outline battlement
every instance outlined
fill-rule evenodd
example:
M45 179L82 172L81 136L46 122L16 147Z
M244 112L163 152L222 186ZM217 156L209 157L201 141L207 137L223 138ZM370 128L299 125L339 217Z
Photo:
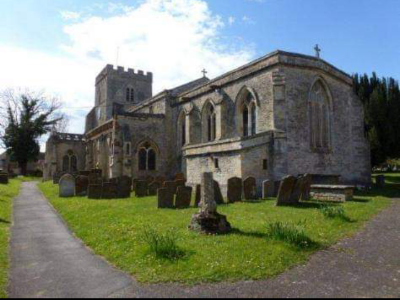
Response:
M85 137L85 136L81 134L77 134L63 133L55 132L51 135L54 137L58 140L61 141L65 141L80 142L84 141Z
M124 77L125 78L130 78L136 80L145 81L151 83L152 83L153 79L153 74L154 73L150 72L145 73L144 71L140 70L139 69L136 73L135 70L131 68L125 69L124 67L120 66L114 67L114 65L108 64L100 73L96 78L96 84L97 84L107 76L111 75Z

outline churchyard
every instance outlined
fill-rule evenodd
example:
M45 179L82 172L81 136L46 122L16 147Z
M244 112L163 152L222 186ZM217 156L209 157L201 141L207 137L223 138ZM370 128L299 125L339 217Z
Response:
M131 274L139 281L144 283L177 282L188 284L211 282L264 279L281 273L289 268L306 261L312 253L325 248L354 233L376 214L390 204L389 198L399 196L398 184L400 177L391 174L386 177L386 188L375 188L369 191L358 191L350 201L326 204L314 201L310 201L278 206L277 198L255 199L252 189L247 190L242 201L227 204L230 199L222 199L217 186L208 184L219 204L217 208L218 214L225 216L231 227L227 234L217 235L207 235L188 229L193 217L205 210L195 207L203 188L190 189L192 195L189 208L187 202L189 190L169 183L161 191L167 201L161 205L153 190L150 197L142 194L147 182L136 181L136 192L126 199L105 199L104 193L98 192L100 199L89 199L85 196L61 198L59 186L51 182L40 183L39 187L76 235L97 254L103 257L115 266ZM171 204L169 189L180 192L180 198L175 200L175 205ZM167 246L161 252L154 251L156 239L162 247L163 241ZM286 184L297 186L302 182L290 180ZM341 194L346 188L335 189L334 194ZM244 181L242 187L253 185L248 181ZM233 180L231 184L237 188L238 180ZM284 201L292 199L288 196L281 196ZM228 198L235 199L235 193L231 193ZM106 187L108 193L109 182Z

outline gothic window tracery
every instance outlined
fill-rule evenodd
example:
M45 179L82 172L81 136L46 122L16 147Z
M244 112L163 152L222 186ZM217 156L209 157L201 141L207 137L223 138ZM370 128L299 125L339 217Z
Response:
M62 170L63 172L76 173L78 170L78 163L76 155L75 156L72 150L69 150L65 156L63 157Z
M323 83L319 79L313 86L311 90L309 102L310 122L310 132L311 148L314 150L329 150L331 143L331 113L329 95Z
M241 92L240 99L239 97L238 107L240 116L239 121L241 132L240 134L244 137L252 136L257 134L257 104L256 100L251 92L247 90L245 92Z
M214 106L210 103L209 102L206 108L206 116L207 128L206 126L207 134L207 142L210 142L215 141L216 137L216 114Z
M154 171L156 170L157 156L155 149L153 149L152 145L148 142L147 142L140 146L138 154L139 168L140 171Z

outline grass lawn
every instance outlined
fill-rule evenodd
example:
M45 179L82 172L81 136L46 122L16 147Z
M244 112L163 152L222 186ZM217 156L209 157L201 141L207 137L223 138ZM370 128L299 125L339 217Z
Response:
M9 259L8 255L10 231L10 227L12 222L11 216L12 210L12 199L18 194L21 183L21 180L10 180L10 183L8 185L4 185L0 184L0 298L6 298L6 289L8 281L8 277Z
M190 284L209 282L264 279L278 274L293 266L306 261L313 252L331 245L360 229L366 221L390 204L390 198L400 194L392 185L383 191L375 190L358 194L354 201L343 204L347 217L352 220L340 218L326 218L319 209L319 204L310 203L297 207L275 207L274 199L252 203L241 203L219 206L219 212L226 215L234 230L231 234L224 236L205 236L188 231L187 227L192 215L199 209L171 210L157 210L155 197L107 201L90 200L83 198L59 199L58 194L58 186L49 182L38 185L78 237L84 241L95 253L102 256L115 266L133 275L139 281L144 283L175 282ZM150 228L162 233L172 230L178 237L178 246L186 253L182 258L175 260L157 259L148 251L149 247L142 241L143 231ZM303 224L306 236L319 246L312 248L300 248L275 239L269 238L267 234L267 223L285 221L295 224Z

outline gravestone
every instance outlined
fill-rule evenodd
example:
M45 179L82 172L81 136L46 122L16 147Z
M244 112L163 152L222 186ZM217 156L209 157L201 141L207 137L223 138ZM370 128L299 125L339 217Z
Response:
M186 179L184 174L182 173L177 173L174 178L174 180L184 180L186 183Z
M237 177L233 177L228 180L228 192L227 190L228 203L233 203L242 201L242 196L243 184L242 179Z
M136 187L137 180L138 181L140 180L138 178L134 178L132 181L132 191L135 191Z
M275 197L275 185L273 181L271 180L267 180L263 182L262 193L262 194L263 199L272 198L270 197Z
M186 183L186 180L182 179L177 179L179 180L175 180L175 183L177 188L180 187L184 187Z
M80 175L75 179L75 195L79 197L87 196L89 183L89 179L88 176Z
M157 190L158 204L158 208L162 209L163 208L173 208L174 204L174 194L173 194L166 188L161 188Z
M88 198L91 199L101 199L102 197L102 185L89 184L88 189Z
M192 189L191 187L180 186L177 188L177 192L175 202L175 207L179 209L188 208L189 208L191 203Z
M199 207L199 205L201 201L201 185L196 185L196 189L195 202L195 207Z
M165 181L163 187L168 189L172 194L176 194L177 186L175 181Z
M152 176L150 175L146 177L146 179L149 185L150 184L153 182L154 182L155 178Z
M89 177L90 173L90 171L79 171L78 175L80 176L84 176Z
M192 219L188 229L207 234L225 234L231 231L231 226L227 220L226 216L222 215L217 212L217 205L215 201L215 186L213 178L213 173L203 173L202 177L201 192L202 199L201 200L199 213L192 216Z
M68 174L66 174L62 176L59 182L59 196L62 198L70 197L74 197L75 193L75 179L72 175Z
M304 177L302 176L298 176L295 184L293 188L290 200L291 205L292 204L298 204L300 201L303 193L304 185Z
M244 199L247 200L255 200L257 199L256 180L254 177L249 177L243 181L243 191Z
M384 188L385 186L385 176L383 175L380 175L376 176L376 187L380 188Z
M162 186L161 183L160 183L156 181L152 182L148 187L148 192L149 196L156 196L157 194L158 188L159 190Z
M89 178L89 184L96 185L102 185L102 181L103 181L101 176L102 175L97 172L91 172L89 175L88 180Z
M135 193L136 197L147 197L148 195L148 181L146 180L139 180L137 181L136 182L135 189Z
M117 185L114 181L112 182L107 182L103 183L102 188L102 199L116 199L118 198Z
M2 173L4 172L0 173L0 184L8 184L9 182L9 177L7 173Z
M121 199L130 198L131 194L131 186L132 180L130 177L126 176L123 176L117 179L117 197Z
M57 172L55 175L54 173L52 180L53 178L53 184L57 184L58 185L60 180L60 176Z
M297 180L295 177L291 176L286 176L288 177L283 178L278 193L277 206L292 205L291 200L292 192Z
M218 206L219 205L224 204L224 199L218 182L214 180L214 192L215 200Z
M155 179L155 181L161 184L161 187L163 185L165 181L165 177L163 176L157 176Z
M310 192L311 194L312 177L313 176L309 174L305 174L303 177L303 186L302 199L303 201L307 201L311 199Z

